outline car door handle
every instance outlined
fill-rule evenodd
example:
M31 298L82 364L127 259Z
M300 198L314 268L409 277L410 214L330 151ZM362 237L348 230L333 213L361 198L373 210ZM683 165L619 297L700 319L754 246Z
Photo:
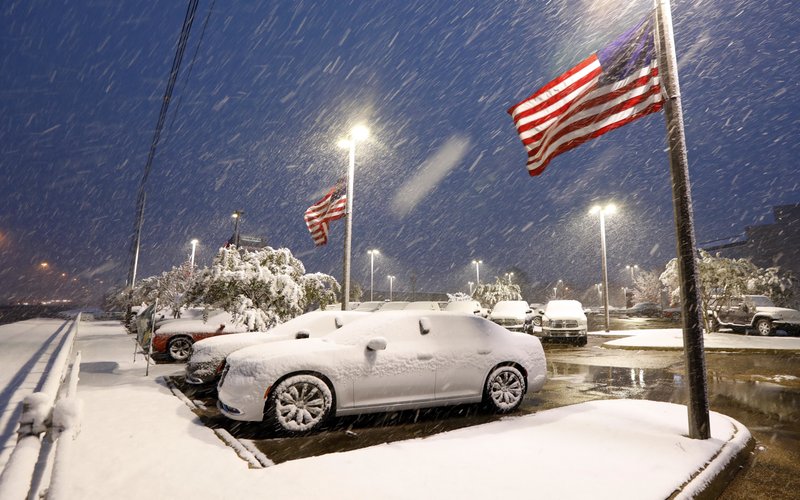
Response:
M433 355L429 353L422 353L417 356L419 360L429 360L433 358Z
M491 353L491 350L489 349L481 349L483 350L478 350L478 354L485 355Z

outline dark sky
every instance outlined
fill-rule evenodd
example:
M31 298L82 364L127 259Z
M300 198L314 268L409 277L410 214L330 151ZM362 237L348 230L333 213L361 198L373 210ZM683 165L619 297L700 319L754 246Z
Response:
M663 114L654 114L558 157L540 178L527 176L524 150L505 110L636 23L652 5L649 0L448 2L412 1L216 2L198 49L211 1L200 4L149 183L139 278L159 273L187 259L191 238L199 238L198 263L206 264L232 231L231 212L243 209L242 233L264 235L272 246L287 246L310 270L341 276L343 223L333 223L329 245L316 249L303 223L303 211L344 172L348 155L335 144L355 122L364 122L373 134L356 152L353 279L368 283L368 248L378 248L376 287L396 274L395 290L406 289L413 273L422 289L455 292L475 277L471 259L483 259L482 280L517 266L535 281L557 280L588 284L600 281L599 224L587 212L594 202L614 200L621 211L607 222L610 279L624 285L626 263L659 271L675 253L671 193ZM0 6L0 297L57 294L59 283L73 277L97 291L125 280L138 184L153 134L186 5L176 1L11 1ZM746 225L771 222L771 206L800 202L797 137L800 123L798 16L792 0L707 2L673 1L673 9L698 243L742 234ZM414 186L423 196L405 213L392 204L402 186L421 169L451 168L439 183Z

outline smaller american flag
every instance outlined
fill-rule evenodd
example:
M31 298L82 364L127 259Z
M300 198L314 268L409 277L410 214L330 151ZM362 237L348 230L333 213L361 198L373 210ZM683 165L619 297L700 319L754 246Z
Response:
M527 169L532 177L541 174L554 157L650 113L658 112L663 107L653 30L653 19L651 15L612 42L540 89L528 98L508 110L514 121L519 135L528 153Z
M335 186L320 200L306 210L304 217L307 226L316 245L318 246L327 244L329 222L343 218L346 214L346 179L342 178L337 181Z

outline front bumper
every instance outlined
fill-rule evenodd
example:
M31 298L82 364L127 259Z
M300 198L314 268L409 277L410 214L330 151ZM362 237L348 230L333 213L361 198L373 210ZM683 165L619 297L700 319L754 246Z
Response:
M572 338L587 337L587 330L582 328L576 329L558 329L543 327L542 326L541 337L546 338Z

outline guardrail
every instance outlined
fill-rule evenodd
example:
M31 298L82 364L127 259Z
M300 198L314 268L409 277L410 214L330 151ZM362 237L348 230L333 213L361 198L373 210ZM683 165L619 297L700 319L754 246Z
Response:
M68 465L72 439L78 434L80 406L75 396L81 357L79 351L70 367L70 361L81 318L80 312L74 319L70 330L55 356L52 366L40 391L27 396L23 402L23 410L19 419L18 440L0 478L0 500L39 499L46 490L46 498L57 499L65 497L66 476L65 469ZM65 436L69 439L58 439Z

